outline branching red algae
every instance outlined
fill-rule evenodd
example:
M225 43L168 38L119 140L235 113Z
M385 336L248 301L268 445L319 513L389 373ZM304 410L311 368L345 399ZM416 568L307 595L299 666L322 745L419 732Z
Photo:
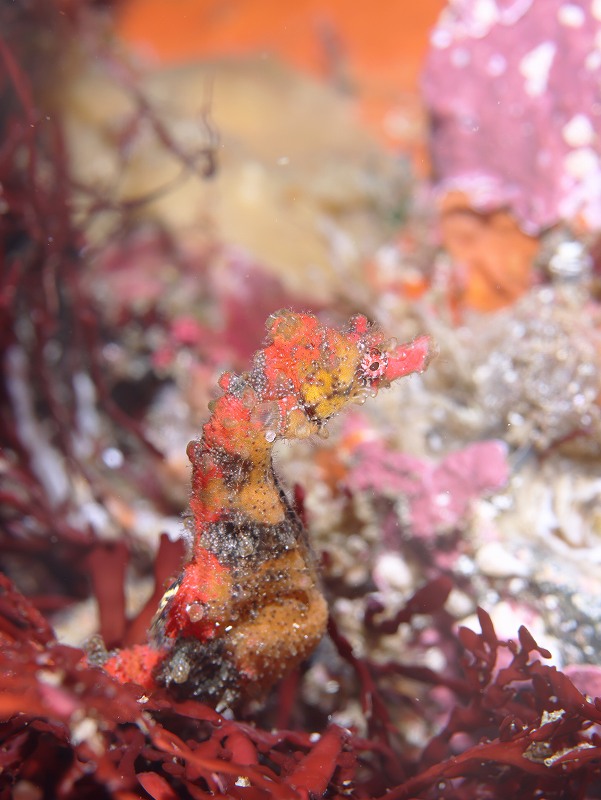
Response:
M359 402L404 375L425 369L432 354L431 340L425 336L399 347L358 315L343 332L326 326L313 315L280 311L268 319L266 345L255 354L251 370L240 375L226 372L218 382L224 393L211 404L212 415L204 427L202 439L189 443L188 455L192 464L192 492L190 501L192 542L189 557L180 577L163 597L150 633L149 644L119 651L104 662L105 669L120 679L133 681L147 687L166 685L179 697L195 697L220 705L231 705L244 696L260 696L315 649L326 628L327 608L319 587L313 558L302 523L279 484L272 465L272 448L279 439L307 438L321 430L328 419L351 402Z
M499 641L489 616L480 610L481 633L460 628L463 656L448 671L459 668L457 686L431 672L432 686L447 686L452 698L448 720L421 752L407 751L387 741L384 700L374 664L354 656L348 643L332 628L335 646L360 679L366 717L381 717L367 738L330 724L319 734L286 730L272 731L224 716L194 700L179 702L163 690L146 695L135 685L120 685L104 671L86 666L80 650L54 643L51 630L30 603L0 574L0 798L49 796L62 800L75 798L214 797L301 800L311 797L404 800L412 798L460 800L545 797L554 800L598 798L601 773L601 701L588 699L559 671L540 662L549 655L523 627L517 641ZM409 599L403 617L410 623L411 615L444 599L441 585L433 584Z
M219 640L215 607L208 603L204 642L191 646L175 623L187 625L191 640L204 619L191 620L180 585L167 600L151 643L121 652L124 669L136 654L148 664L137 673L154 691L120 683L107 673L87 664L80 650L60 644L39 610L0 574L0 798L120 798L235 798L304 800L308 797L449 800L503 799L591 800L601 796L601 701L583 695L565 675L539 661L548 655L522 627L517 643L499 641L487 613L480 611L481 634L461 628L458 638L443 606L452 583L440 575L416 592L401 610L385 617L375 598L366 603L364 624L368 634L384 638L412 622L412 615L431 615L426 632L442 637L447 658L441 672L405 661L408 652L383 665L358 656L331 620L330 640L350 682L357 687L366 734L318 723L295 681L286 684L286 706L302 707L298 730L271 730L268 711L261 711L253 723L226 718L197 700L178 700L173 690L185 696L190 684L175 680L199 667L189 659ZM38 403L53 420L57 446L73 474L86 474L69 437L76 426L70 376L74 368L91 373L104 412L138 439L141 432L112 401L102 382L98 312L81 283L83 238L70 221L71 195L59 118L40 114L13 37L4 23L0 53L5 139L0 150L0 174L9 211L1 216L0 233L4 262L0 287L0 303L6 322L0 337L5 352L15 347L27 357L26 378L33 384ZM21 548L32 565L50 556L70 582L84 579L82 562L91 573L107 642L138 642L152 611L149 606L130 624L123 618L123 548L102 542L72 521L70 498L60 507L49 502L14 422L4 380L0 392L0 426L10 457L2 461L3 551ZM250 497L272 475L270 458L263 474L250 470L230 485L222 477L237 463L216 439L207 450L204 440L193 446L196 510L190 522L194 539L187 586L195 603L218 582L196 585L202 563L212 564L232 591L228 613L237 608L236 584L249 593L276 571L279 555L271 538L260 558L218 547L207 533L222 526L233 532L243 512L248 525ZM275 391L275 358L242 377L268 374L264 385L250 384L257 401L245 423L252 434L258 421L274 440L319 429L332 409L313 410L293 380L290 388L308 422L282 402L288 393ZM290 515L296 558L309 560L293 577L316 579L303 531L273 478L279 501ZM395 709L410 702L423 726L422 747L398 744L406 722L395 717ZM235 647L239 624L252 622L248 604L230 632L220 640L231 669L243 663ZM433 737L430 699L443 690L445 712ZM304 351L289 339L280 353L301 371ZM173 569L162 546L155 567L157 588ZM275 595L258 595L255 620L262 620ZM231 694L268 686L268 680L225 687ZM22 13L28 27L41 8L52 4L43 0ZM382 380L356 386L359 396L386 383ZM397 676L421 682L422 689L408 691ZM223 387L234 408L236 378ZM215 467L213 485L205 487L207 461ZM60 364L50 358L57 342L64 342ZM232 407L219 398L212 418ZM354 325L341 338L363 337ZM293 611L295 598L284 594L283 605ZM248 486L244 504L235 502L243 485ZM375 363L366 349L363 373ZM46 57L38 62L44 73L54 61ZM85 2L61 4L68 11L85 6ZM18 12L16 4L9 4L1 17ZM229 514L216 513L219 495ZM241 418L233 429L244 439ZM228 425L214 430L227 439ZM312 583L304 593L319 592ZM154 607L163 590L156 588Z

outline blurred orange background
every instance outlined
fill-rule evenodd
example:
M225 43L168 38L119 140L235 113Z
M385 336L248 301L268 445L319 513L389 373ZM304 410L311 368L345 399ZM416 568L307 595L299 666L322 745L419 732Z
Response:
M161 0L122 0L117 21L119 35L147 62L163 64L202 58L230 57L264 53L277 56L298 69L331 83L355 100L358 113L374 134L388 146L411 157L417 176L429 176L428 127L419 92L420 73L428 47L429 33L445 4L445 0L380 0L371 4L349 0ZM489 219L470 212L468 199L454 197L450 206L442 208L442 239L455 262L462 264L461 286L457 288L459 304L487 311L512 303L531 283L531 264L537 241L521 232L512 217L502 212Z
M375 132L389 143L411 150L414 145L410 119L419 114L418 85L420 68L427 48L429 32L444 4L444 0L420 0L416 4L402 0L380 0L372 4L347 0L202 0L125 0L118 15L118 33L132 47L150 62L173 63L199 58L269 53L306 72L330 80L357 97L361 114Z

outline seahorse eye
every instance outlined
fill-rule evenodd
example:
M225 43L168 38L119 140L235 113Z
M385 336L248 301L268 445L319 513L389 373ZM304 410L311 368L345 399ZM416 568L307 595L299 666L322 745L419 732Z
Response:
M359 377L362 383L369 385L377 380L385 373L388 361L387 355L383 353L377 348L371 348L365 355L361 361L359 367Z

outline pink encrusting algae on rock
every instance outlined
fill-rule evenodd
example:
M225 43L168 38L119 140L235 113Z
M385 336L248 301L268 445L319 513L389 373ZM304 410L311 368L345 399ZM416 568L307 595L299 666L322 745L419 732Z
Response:
M413 535L428 539L459 524L468 512L471 502L483 494L497 491L505 486L509 478L509 465L507 459L507 449L503 442L494 440L473 443L462 449L451 453L438 463L385 448L377 441L361 443L353 455L354 464L345 481L345 485L352 491L368 491L393 497L404 497L408 505L408 525Z
M599 137L601 130L601 1L593 0L450 0L431 36L431 46L424 73L423 88L432 121L432 150L437 187L442 194L455 190L466 195L474 210L486 212L509 208L525 232L534 235L563 221L591 231L601 226L601 158Z

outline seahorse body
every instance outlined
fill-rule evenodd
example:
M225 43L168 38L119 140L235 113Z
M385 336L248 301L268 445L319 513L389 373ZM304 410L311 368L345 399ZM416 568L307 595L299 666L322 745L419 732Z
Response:
M164 596L150 630L149 644L117 652L103 666L122 680L132 680L149 687L166 684L178 697L194 697L220 705L231 705L244 696L260 696L296 664L311 653L324 633L328 610L319 589L314 560L302 524L279 484L272 467L272 448L277 440L309 437L349 402L358 401L405 374L425 369L432 351L429 336L397 348L362 316L355 316L343 332L324 325L313 315L281 311L268 318L266 345L254 355L251 371L241 374L225 373L218 382L224 393L210 405L211 417L204 427L202 438L189 443L187 452L192 465L192 490L190 502L191 552L180 577Z

